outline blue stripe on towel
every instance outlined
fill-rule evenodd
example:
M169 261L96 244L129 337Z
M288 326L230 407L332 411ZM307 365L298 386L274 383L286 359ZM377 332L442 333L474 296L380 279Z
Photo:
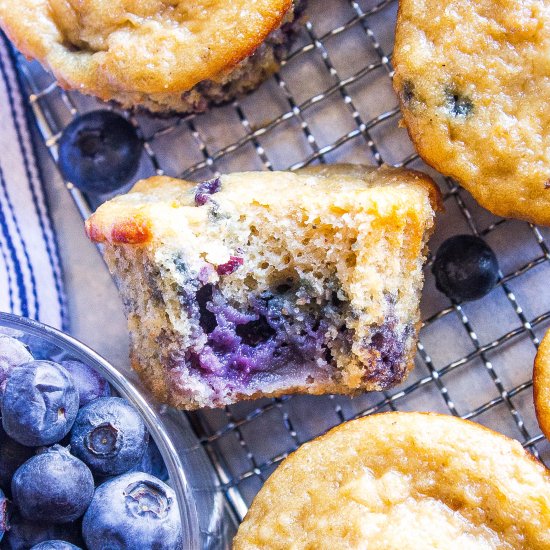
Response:
M6 38L0 30L0 74L7 93L2 95L0 111L6 117L9 131L14 133L13 151L8 143L8 150L0 154L13 155L10 162L20 162L16 172L18 176L7 173L4 166L4 172L0 174L0 260L5 262L8 281L8 299L12 311L18 306L14 292L19 295L21 302L21 314L39 319L43 315L43 320L67 330L68 324L58 245L50 220L41 183L35 145L30 135L31 115L20 76L15 68L16 62L14 52ZM23 196L18 196L18 187L22 190ZM18 177L19 181L14 181L13 177ZM12 179L6 180L8 174Z
M11 237L14 244L18 243L22 251L25 258L31 283L32 301L34 306L33 317L38 319L40 314L40 308L36 286L36 280L32 263L30 259L26 244L20 229L18 221L9 193L1 166L0 167L0 183L4 192L5 200L12 218L17 238ZM8 98L12 117L14 121L17 121L17 113L15 109L13 93L9 80L5 64L0 54L0 73L3 78L8 91ZM22 145L23 137L16 122L16 130L20 147ZM29 182L31 179L26 157L24 158L25 171ZM22 265L20 263L17 267L21 270ZM6 229L9 230L6 223ZM4 211L4 218L6 213Z
M27 266L31 284L32 300L33 309L28 310L35 318L39 318L40 308L37 294L36 281L33 268L25 242L21 233L16 215L11 201L9 197L2 168L0 165L0 186L4 192L4 196L15 230L16 236L9 235L15 249L19 248L23 253L26 263L19 261L16 267L16 272L20 271L23 278L23 268ZM2 198L0 195L0 207L3 211L4 221L6 225L6 230L10 232L6 221L6 213L2 206ZM25 284L25 292L26 302L29 303L29 297Z
M8 281L8 295L10 307L10 311L15 311L15 306L13 294L13 279L11 271L9 266L8 259L5 248L3 238L0 238L0 253L2 257L5 267L5 269Z
M62 287L62 272L59 259L59 249L56 237L51 230L47 213L43 201L38 196L42 199L42 190L36 174L31 174L30 166L37 156L34 142L30 137L26 142L20 141L24 159L26 173L30 184L30 188L42 235L53 274L57 295L57 300L61 315L62 327L64 331L68 329L67 311L64 293ZM24 119L20 120L12 107L17 132L20 139L23 134L28 135L30 124L29 108L26 103L22 108ZM16 61L14 53L7 43L5 36L0 37L6 46L10 59L15 67ZM24 88L19 75L16 71L16 82L20 95L24 96ZM25 143L30 144L31 152L25 147ZM12 93L9 79L6 84Z
M7 223L4 210L1 201L0 203L0 228L4 235L4 239L14 268L18 294L21 306L21 315L28 317L29 313L27 295L24 279L15 247ZM0 182L4 187L4 175L0 167Z

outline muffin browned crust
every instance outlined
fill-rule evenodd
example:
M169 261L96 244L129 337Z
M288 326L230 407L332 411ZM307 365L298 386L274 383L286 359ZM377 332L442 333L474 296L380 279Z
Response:
M546 437L550 438L550 329L545 335L539 346L534 365L533 378L533 383L534 401L537 419L540 427Z
M451 550L541 550L550 548L550 476L545 467L526 452L518 442L474 423L450 416L421 413L386 413L348 422L300 448L286 459L271 476L257 495L234 541L234 550L333 549L420 550L432 549Z
M296 32L292 24L295 6L292 0L212 1L190 2L179 0L0 0L0 25L20 50L28 57L37 59L53 73L63 87L94 95L104 100L115 100L125 107L140 105L152 111L204 111L210 103L224 102L255 87L278 68L289 34Z
M395 70L394 87L400 98L404 123L421 157L440 172L454 178L469 191L481 205L498 215L519 218L546 225L550 224L550 6L547 0L403 0L399 3L394 60Z

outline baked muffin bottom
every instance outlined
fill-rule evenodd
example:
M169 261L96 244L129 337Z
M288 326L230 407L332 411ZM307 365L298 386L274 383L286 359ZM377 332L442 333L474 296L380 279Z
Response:
M211 79L201 81L190 90L182 93L144 95L139 98L128 98L123 106L128 107L137 104L152 112L203 113L214 105L222 105L253 91L279 69L282 61L286 58L294 41L300 30L301 19L307 0L300 0L295 2L285 18L286 22L270 34L262 44L249 56L239 63L226 74L223 73Z
M404 122L419 154L429 164L445 175L453 177L472 194L481 205L498 215L516 217L542 224L550 224L550 110L548 106L550 99L550 7L548 2L539 0L403 0L399 5L393 63L395 67L394 88L399 95Z
M449 416L425 413L385 413L347 422L313 441L305 444L282 463L266 482L254 500L234 540L234 550L273 549L341 549L374 548L378 550L423 549L541 549L550 547L550 479L547 470L515 441L474 423Z
M387 168L379 169L347 165L290 172L236 173L196 185L168 178L154 178L137 184L132 192L102 205L87 223L88 234L96 241L105 242L105 258L118 283L126 308L132 342L132 363L160 399L178 407L220 406L248 398L297 392L317 394L331 392L350 393L391 387L402 380L412 367L418 324L418 306L426 241L433 226L434 211L439 205L439 195L432 181L418 173Z
M218 0L193 2L158 0L137 1L133 0L81 0L77 2L61 0L0 0L0 25L19 50L28 57L39 60L56 78L62 87L114 101L125 107L141 106L153 112L202 112L212 104L223 103L252 90L277 70L298 30L297 19L303 13L304 0L256 0L252 3L242 1L227 3Z
M130 108L136 105L153 113L166 114L182 113L187 114L207 112L212 106L223 105L251 92L280 69L281 63L286 57L300 30L301 23L307 0L294 0L280 27L271 32L264 41L255 49L253 53L229 69L198 83L189 90L165 93L149 93L127 92L118 94L114 99L124 108Z

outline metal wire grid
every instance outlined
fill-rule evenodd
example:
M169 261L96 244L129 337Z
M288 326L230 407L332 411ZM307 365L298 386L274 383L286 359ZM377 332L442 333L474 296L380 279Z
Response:
M550 292L541 284L550 266L547 230L526 223L495 218L478 207L467 193L451 181L432 173L441 185L448 214L440 220L434 242L454 233L470 232L491 242L506 270L489 296L473 304L451 304L434 289L429 260L426 270L425 315L416 357L417 367L405 384L390 392L368 394L352 400L339 396L292 396L241 404L223 410L193 413L188 416L217 473L222 488L238 519L243 517L253 496L278 463L305 441L346 420L388 410L436 410L489 425L519 439L526 448L543 460L550 459L550 447L539 431L533 413L531 394L531 365L540 336L550 321ZM397 129L399 114L396 101L389 89L392 73L390 52L397 0L384 0L380 2L334 0L310 3L309 15L298 45L276 76L253 95L213 112L214 122L222 116L235 117L241 133L233 137L234 125L222 120L220 134L213 138L204 122L206 115L157 120L134 113L126 113L144 138L146 159L141 175L170 173L197 180L231 169L296 169L317 161L321 163L348 159L379 164L386 162L399 166L423 166L410 146L391 148L392 143L403 142L403 132ZM29 100L40 131L53 158L57 162L57 140L65 124L83 108L79 95L62 91L34 65L19 58L19 68L30 91ZM340 109L338 117L348 117L353 127L327 140L325 131L332 119L322 116L320 125L310 113L329 104ZM311 66L322 72L323 85L315 92L304 93L303 86L292 80L291 68ZM339 54L332 42L351 35L353 50L361 47L368 52L356 71L333 60L348 55L349 42ZM276 133L285 125L290 125L291 136L302 139L297 158L290 163L287 156L281 157ZM104 197L85 197L68 183L68 188L84 218ZM175 154L165 150L183 141L189 147L176 149L179 156L192 150L193 160L185 158L183 171L168 167ZM253 120L257 106L265 107L266 88L268 97L277 96L275 113L263 120ZM357 100L357 89L373 88L379 110ZM161 153L157 146L161 140L165 145Z

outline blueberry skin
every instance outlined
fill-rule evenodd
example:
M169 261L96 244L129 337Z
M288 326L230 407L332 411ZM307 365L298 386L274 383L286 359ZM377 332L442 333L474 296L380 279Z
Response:
M493 251L481 238L470 235L457 235L448 239L439 247L432 268L436 281L436 287L454 301L467 301L476 300L486 295L497 283L499 270L498 261Z
M167 481L169 476L167 469L161 454L154 440L151 438L145 454L143 458L147 457L147 464L150 465L150 471L146 472L154 476L163 481Z
M116 397L104 397L91 402L80 410L72 429L70 444L72 453L86 463L94 474L100 476L109 476L121 474L133 468L142 458L148 444L149 436L144 423L140 415L126 400Z
M4 429L0 425L0 488L5 492L11 494L11 480L16 470L25 462L35 454L34 448L22 445L11 438L7 435Z
M2 424L7 434L20 444L34 447L56 443L62 439L70 430L78 412L78 394L70 374L60 365L54 362L39 360L14 368L8 380L1 404Z
M33 361L33 356L25 345L17 339L4 335L0 335L0 391L3 391L8 378L14 368L20 365Z
M167 481L169 476L167 469L161 454L154 440L150 438L147 448L140 462L133 468L129 471L139 472L143 472L154 476L162 481Z
M59 362L71 375L79 395L79 408L100 397L108 397L112 394L109 384L106 379L101 376L98 372L86 364L76 360L67 360Z
M154 440L150 436L148 446L140 461L132 468L127 472L142 472L153 476L167 483L169 477L167 469L161 454ZM117 476L103 476L95 475L96 486Z
M118 114L107 110L96 110L77 117L65 128L59 142L59 167L65 178L83 191L99 193L112 192L126 183L136 174L143 146L143 142L139 138L134 127L124 118Z
M94 480L89 468L77 458L71 455L67 449L58 445L54 445L49 450L30 459L17 470L12 481L12 492L13 500L23 517L29 520L56 523L62 523L71 522L82 516L88 508L94 492Z
M80 523L56 524L50 524L27 520L21 516L19 512L15 511L10 515L9 522L9 528L0 544L1 550L28 550L35 545L44 541L61 539L72 542L76 544L80 544Z
M7 509L8 505L8 501L4 493L0 489L0 542L4 536L4 535L9 528L8 515L8 511Z
M175 494L173 490L157 478L141 472L131 472L108 481L98 487L83 520L82 532L88 550L141 550L145 549L166 550L180 550L183 546L180 518Z
M32 547L30 550L81 550L81 548L65 541L59 540L52 540L48 541L42 542Z

